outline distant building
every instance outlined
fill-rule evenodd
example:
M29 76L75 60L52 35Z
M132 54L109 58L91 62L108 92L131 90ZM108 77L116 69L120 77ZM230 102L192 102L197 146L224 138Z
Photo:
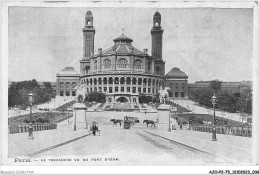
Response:
M231 93L240 93L244 90L250 88L252 88L252 81L242 81L240 82L222 82L221 89L224 90L225 90ZM194 98L194 92L199 89L204 88L205 88L209 87L210 81L197 81L194 83L189 83L188 86L189 98Z
M56 85L57 83L56 90L57 88L56 93L59 96L76 96L76 92L74 88L78 86L79 85L79 81L80 75L73 67L68 66L56 75L57 79Z
M182 71L179 68L175 67L174 67L167 73L165 77L166 81L166 87L168 87L170 88L169 93L169 97L186 98L188 97L188 76Z

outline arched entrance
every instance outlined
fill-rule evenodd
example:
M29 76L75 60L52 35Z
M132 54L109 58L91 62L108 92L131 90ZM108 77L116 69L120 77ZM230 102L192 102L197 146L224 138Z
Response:
M125 102L128 102L128 99L125 97L122 96L120 97L115 101L123 103Z

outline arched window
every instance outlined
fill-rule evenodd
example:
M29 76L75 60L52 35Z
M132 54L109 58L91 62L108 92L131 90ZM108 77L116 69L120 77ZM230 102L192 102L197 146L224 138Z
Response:
M113 84L113 78L111 76L109 79L109 84Z
M92 85L92 79L90 79L90 85Z
M136 60L134 64L134 68L137 69L141 69L142 67L142 61L140 60Z
M160 67L157 66L156 69L156 73L155 71L156 75L158 75L160 74Z
M126 78L122 77L120 79L120 84L123 85L124 85L125 81L125 79Z
M72 84L72 88L75 88L76 87L76 83L74 81Z
M95 60L94 63L94 70L97 70L97 60Z
M127 60L123 58L122 58L118 60L118 68L127 68Z
M98 84L101 85L102 83L102 79L100 77L98 80Z
M117 77L115 77L114 82L114 84L119 84L119 78Z
M94 78L94 85L97 85L97 80L98 79Z
M132 79L132 84L135 85L136 85L136 81L137 81L135 77Z
M70 89L70 83L68 81L65 86L66 89Z
M105 84L107 84L107 79L108 78L104 77L103 82Z
M147 86L146 85L147 83L147 79L145 77L143 80L143 85Z
M181 83L181 89L185 89L185 83Z
M85 74L88 74L89 72L90 66L86 66L85 69Z
M151 86L151 79L148 79L148 86Z
M142 79L140 77L138 80L138 85L141 85L142 83Z
M155 79L153 79L153 86L155 86Z
M127 77L126 82L126 84L131 84L131 78L129 77Z
M152 71L152 61L150 59L148 62L148 73L151 73Z
M64 88L64 83L62 82L60 82L60 88Z
M103 63L104 65L104 69L108 69L111 68L111 60L107 59L105 59Z
M171 89L173 89L173 83L169 83L170 90Z
M175 88L176 90L179 89L179 84L177 83L175 83Z

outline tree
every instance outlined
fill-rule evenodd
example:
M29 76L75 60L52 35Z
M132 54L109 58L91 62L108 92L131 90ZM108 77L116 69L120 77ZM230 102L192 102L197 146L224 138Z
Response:
M210 89L206 88L201 88L203 89L199 89L194 92L194 97L195 101L202 105L203 105L207 106L212 107L211 97L213 96L213 92Z
M240 110L238 110L242 113L252 114L252 89L250 88L248 89L246 89L241 92L241 96L239 100L238 105Z
M95 91L96 92L92 92L86 95L85 100L86 101L92 102L94 101L100 103L105 103L106 101L106 95L104 93Z
M142 94L140 95L139 96L139 103L147 103L159 100L155 97Z
M209 86L209 88L215 92L217 92L221 90L222 82L223 81L216 80L212 80L214 81L210 81Z
M31 92L35 95L34 104L38 104L47 102L51 100L51 98L53 98L55 97L55 93L53 91L49 82L44 82L44 87L42 88L41 89L37 82L34 78L33 80L17 82L13 82L8 89L8 106L11 107L18 106L24 109L29 105L28 96L29 93Z

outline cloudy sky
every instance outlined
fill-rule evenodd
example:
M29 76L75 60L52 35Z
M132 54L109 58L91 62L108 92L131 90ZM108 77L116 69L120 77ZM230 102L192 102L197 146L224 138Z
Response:
M38 81L56 81L56 74L66 66L72 66L79 71L79 60L82 59L83 51L83 39L82 28L84 24L85 13L90 9L94 17L94 26L96 30L95 39L95 53L100 46L103 50L113 45L113 39L122 34L122 28L125 28L125 35L133 39L133 45L141 50L148 47L148 52L151 53L151 31L153 15L157 9L153 8L62 8L20 7L9 7L9 73L8 77L9 81L17 81L35 79ZM162 16L162 27L164 28L163 39L163 58L166 63L166 74L172 67L178 67L189 76L189 82L201 80L206 80L219 79L225 81L231 81L252 80L252 53L253 31L253 13L252 9L229 9L207 8L172 8L164 9L160 8L158 9Z

